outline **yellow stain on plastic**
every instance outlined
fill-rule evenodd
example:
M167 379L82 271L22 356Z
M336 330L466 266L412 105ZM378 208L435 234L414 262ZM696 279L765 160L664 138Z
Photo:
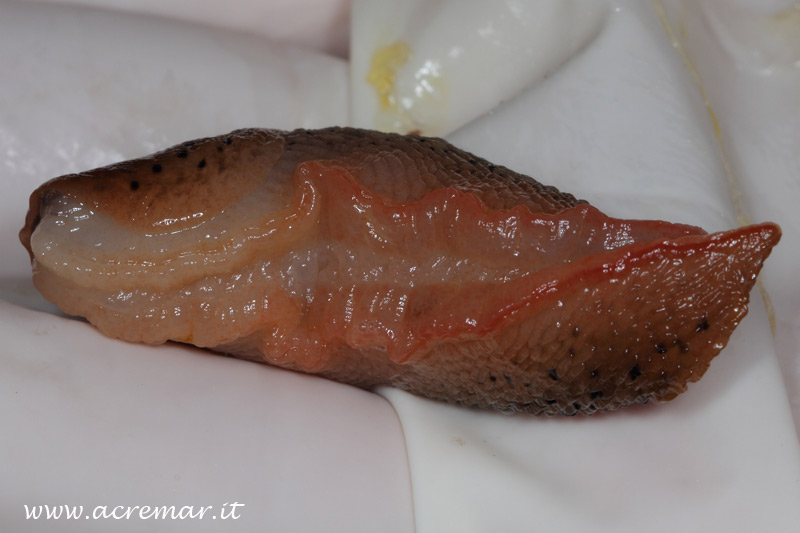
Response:
M411 56L411 48L405 41L397 41L389 45L377 49L372 56L369 70L366 80L375 90L379 99L381 108L388 109L395 107L396 101L394 93L396 72L408 62Z
M767 19L764 23L764 27L778 40L778 44L781 48L781 55L791 66L800 67L800 2L797 2Z
M798 2L772 16L771 19L774 23L784 26L788 29L796 31L800 26L800 2Z

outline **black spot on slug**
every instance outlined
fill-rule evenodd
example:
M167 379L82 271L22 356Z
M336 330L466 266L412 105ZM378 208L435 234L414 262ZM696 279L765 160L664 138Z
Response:
M138 181L134 180L130 182L130 187L131 191L135 191L139 189L140 185Z
M490 381L495 382L496 382L497 378L497 377L493 375L489 375L489 377Z
M667 351L666 347L662 344L659 343L655 345L655 346L657 353L662 354L666 353Z
M160 173L163 169L162 165L157 163L152 165L152 172L155 174Z
M223 146L218 146L217 149L217 151L221 153L223 150Z
M204 168L206 165L206 159L204 158L198 163L197 168L200 169Z
M504 373L502 375L508 385L512 385L512 378Z
M599 372L598 369L595 369L590 372L590 377L592 378L596 378L599 376Z
M233 137L227 137L224 142L227 145L231 145L233 141L232 138Z
M710 326L709 322L705 318L697 324L696 332L699 332L707 330Z
M551 405L555 404L557 400L553 399L546 399L544 400L546 404Z
M594 400L602 397L603 395L603 391L593 391L591 392L590 393L590 399Z
M681 353L685 353L689 351L689 346L685 344L679 339L675 339L674 343L679 346Z
M642 374L640 369L638 365L634 365L631 369L629 373L629 374L631 381L632 381L638 378Z
M488 169L490 172L494 172L496 168L496 166L492 164L491 163L488 167Z
M547 371L547 373L551 380L555 381L559 381L559 377L556 371L556 369L552 368Z
M580 403L578 402L574 402L572 405L576 411L580 411L581 407Z
M180 158L186 158L188 155L188 151L184 149L183 149L179 151L177 155Z

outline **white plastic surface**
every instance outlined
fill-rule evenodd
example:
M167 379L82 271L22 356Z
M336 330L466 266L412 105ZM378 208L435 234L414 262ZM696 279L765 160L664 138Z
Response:
M171 0L167 2L160 0L44 0L54 3L99 7L133 13L145 13L161 17L197 23L210 27L231 29L261 36L277 43L290 44L343 57L348 56L350 3L346 0L226 0L222 7L219 0Z

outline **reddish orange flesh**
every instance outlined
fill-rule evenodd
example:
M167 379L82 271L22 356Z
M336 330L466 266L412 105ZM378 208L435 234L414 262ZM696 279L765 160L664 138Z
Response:
M711 235L696 227L662 222L611 219L589 205L438 140L344 129L283 133L256 129L182 145L142 160L48 182L31 196L31 210L20 238L32 254L36 287L68 313L85 316L107 335L142 342L182 341L368 388L388 384L431 398L475 406L540 414L594 413L631 404L671 400L700 378L745 315L750 291L764 260L781 236L778 226L768 223ZM177 222L177 244L164 240L165 251L119 259L120 264L150 264L124 276L108 252L86 250L54 260L31 243L34 232L58 231L51 222L54 202L63 197L105 214L126 235L146 235L166 217L212 227L254 194L264 194L270 207L240 223L249 228L224 227L225 247L185 242L193 227ZM212 251L215 258L176 268L180 258ZM76 263L61 270L64 257Z

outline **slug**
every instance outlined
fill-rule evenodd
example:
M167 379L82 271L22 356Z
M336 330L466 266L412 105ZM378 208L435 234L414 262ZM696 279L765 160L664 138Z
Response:
M84 317L106 336L152 344L173 340L366 388L389 385L429 398L476 407L537 414L591 414L633 404L671 400L700 378L747 312L748 298L762 264L781 237L778 225L765 223L712 234L686 224L609 218L586 202L455 147L441 139L346 128L285 131L253 129L187 142L147 157L50 180L34 191L20 239L31 255L34 286L67 314Z

